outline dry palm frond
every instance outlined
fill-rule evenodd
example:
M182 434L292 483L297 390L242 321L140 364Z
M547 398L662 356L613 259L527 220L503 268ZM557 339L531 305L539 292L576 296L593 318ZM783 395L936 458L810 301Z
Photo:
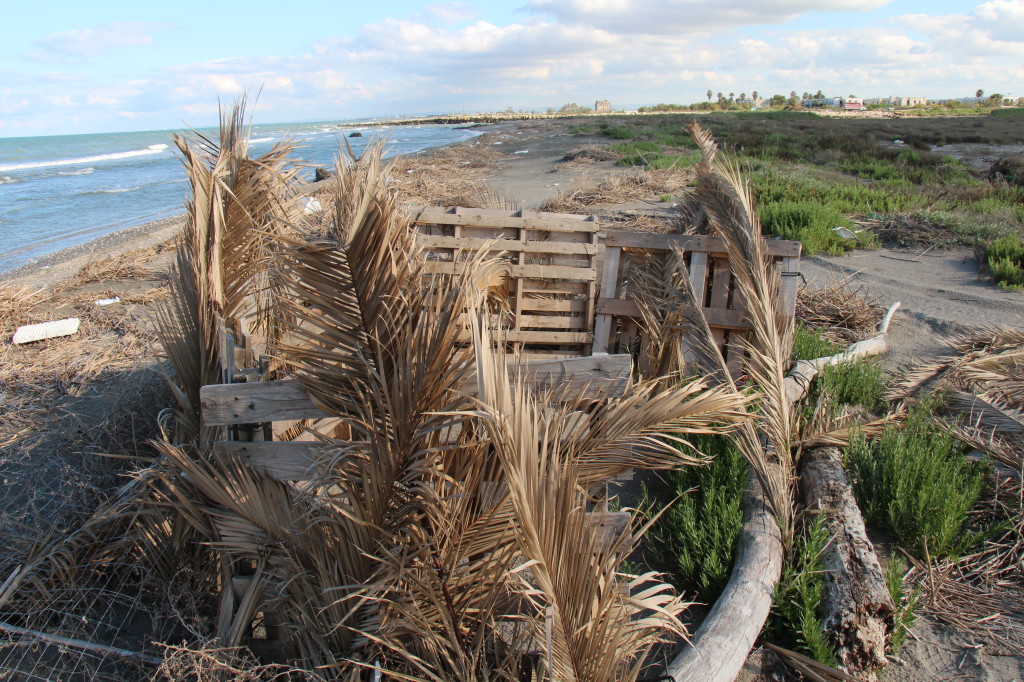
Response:
M793 502L792 488L794 477L791 448L791 424L790 406L784 388L785 373L788 369L792 346L792 320L779 309L779 274L764 249L760 226L749 185L741 177L734 163L722 158L710 134L694 123L688 128L704 158L698 169L698 184L693 196L696 205L703 210L716 234L725 241L738 292L743 297L753 329L753 339L748 348L747 373L760 392L758 428L746 426L737 433L738 445L757 475L786 540L792 536ZM697 297L691 295L686 301L692 306ZM715 360L712 353L707 352L707 362ZM705 345L714 345L712 341L704 340Z
M532 609L533 636L544 644L542 662L549 678L563 680L627 680L638 678L646 653L666 636L686 634L678 618L685 605L652 575L623 576L620 569L630 531L609 543L603 542L597 519L586 512L581 465L607 445L609 433L592 441L596 453L587 452L584 445L575 452L560 447L561 415L544 410L522 381L511 387L503 356L495 354L481 315L473 321L478 373L478 387L485 428L501 465L518 522L515 528L517 545L525 563L516 570ZM647 416L647 425L635 418L628 406L620 407L628 413L621 418L613 407L601 417L609 420L608 431L618 430L615 440L625 441L630 435L642 436L660 420L656 413ZM713 424L719 415L705 413L706 426Z
M290 167L293 144L282 141L257 160L247 158L247 137L244 131L244 97L227 112L222 112L220 144L196 134L193 138L174 138L183 158L193 194L187 205L185 224L171 278L173 301L158 310L156 321L162 344L176 376L171 384L177 400L175 415L182 436L195 438L201 433L198 393L201 386L219 382L224 365L220 335L224 327L239 335L249 332L242 320L251 314L257 321L256 330L273 339L275 326L267 322L277 318L272 311L273 297L269 295L270 279L266 276L275 240L291 217L287 207L296 170Z

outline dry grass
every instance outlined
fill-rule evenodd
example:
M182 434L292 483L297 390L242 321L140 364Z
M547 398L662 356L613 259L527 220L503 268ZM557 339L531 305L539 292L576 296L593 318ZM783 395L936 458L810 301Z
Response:
M796 310L796 319L819 331L824 338L839 344L846 345L872 336L885 309L874 299L869 297L863 286L854 286L851 278L840 279L834 278L823 288L812 289L804 284L798 291Z
M869 230L884 242L909 247L941 247L956 245L962 238L948 228L909 213L901 213L878 218L866 216L854 217L853 221L858 229Z
M396 158L390 165L390 172L402 202L428 206L443 206L490 207L486 197L491 192L483 181L486 170L508 156L480 139L473 143L448 147L423 155L405 155Z
M599 179L583 178L575 180L566 192L560 192L558 196L546 201L540 206L540 210L545 211L568 213L592 213L594 206L604 204L616 204L639 200L650 200L657 201L661 195L682 192L696 176L690 167L677 169L657 169L651 170L635 168L613 173Z
M575 149L564 155L560 163L555 166L556 170L562 170L584 166L590 166L596 163L599 163L618 160L622 155L612 151L603 146L589 145L588 146Z
M120 253L87 263L66 284L72 286L81 286L97 283L106 283L111 281L163 277L165 273L145 267L160 255L174 248L174 239L153 246L136 249Z

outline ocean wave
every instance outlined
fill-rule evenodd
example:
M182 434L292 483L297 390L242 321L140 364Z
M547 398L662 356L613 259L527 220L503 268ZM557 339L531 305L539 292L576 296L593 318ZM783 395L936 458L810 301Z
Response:
M264 137L260 138L249 139L249 144L268 142L274 141L276 139L273 137Z
M161 153L169 147L165 144L153 144L143 149L139 149L122 152L84 157L33 162L16 164L0 165L0 172L64 166L91 163L143 156Z
M13 178L9 176L0 176L0 185L8 184L12 184L16 183L21 182L20 180Z
M125 187L105 188L90 190L78 193L79 195L112 194L130 192L138 190L142 188L142 186L134 186L132 187Z
M85 175L93 173L95 169L91 167L86 168L67 171L59 171L51 175L58 176L72 176Z

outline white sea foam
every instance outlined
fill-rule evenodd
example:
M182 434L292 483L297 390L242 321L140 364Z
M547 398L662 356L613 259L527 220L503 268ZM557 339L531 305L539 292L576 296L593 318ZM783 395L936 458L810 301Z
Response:
M130 187L120 187L96 189L78 193L81 195L104 194L115 194L135 191L141 189L141 186L134 186Z
M257 138L249 140L250 144L266 142L274 141L275 138L271 137L265 137L261 138Z
M73 165L122 159L162 153L169 146L165 144L154 144L142 149L99 155L69 159L63 159L33 162L17 164L0 165L0 172L7 171L13 171Z
M0 185L7 184L11 184L19 182L19 181L9 176L0 176Z
M93 173L95 169L91 167L86 168L66 171L59 171L53 174L57 176L72 176L85 175Z

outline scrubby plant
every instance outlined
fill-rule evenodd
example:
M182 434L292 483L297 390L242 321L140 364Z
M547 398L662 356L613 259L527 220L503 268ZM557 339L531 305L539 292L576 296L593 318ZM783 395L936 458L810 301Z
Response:
M647 547L655 564L673 577L673 583L681 589L698 592L702 599L710 601L716 598L727 583L742 523L742 498L748 482L749 468L735 445L727 437L707 436L693 442L700 450L714 457L708 464L669 472L668 477L672 495L679 496L674 502L669 503L648 533Z
M861 358L833 366L824 367L816 379L814 388L817 393L829 393L838 405L857 405L876 413L885 408L885 379L881 364L876 358Z
M892 531L900 543L923 557L926 553L935 557L955 555L970 547L978 536L967 528L968 515L979 499L986 476L985 466L966 460L964 445L934 423L932 416L937 401L930 397L911 408L904 425L888 424L879 440L869 441L861 435L854 434L846 454L846 461L858 503L869 523Z
M889 646L889 654L897 655L905 642L907 634L916 620L916 612L917 602L920 592L920 587L908 591L903 584L903 577L907 570L907 563L901 556L893 555L890 559L887 567L885 576L887 587L896 609L893 628L890 635Z
M801 241L805 255L814 255L819 253L840 254L853 247L873 245L871 236L864 233L855 240L845 240L833 230L837 227L852 228L853 224L835 208L812 201L784 201L764 203L761 208L761 221L766 231L786 239Z
M793 355L793 360L811 360L832 355L840 351L841 347L837 344L822 337L818 330L798 320L795 326L794 332Z
M1024 242L1018 234L1010 233L991 242L986 249L986 262L994 280L1002 287L1009 290L1019 291L1024 289Z
M772 610L766 630L768 637L780 645L797 651L827 665L834 665L836 661L835 652L824 631L822 620L819 612L825 581L823 553L831 539L825 525L820 518L815 518L797 537L792 550L792 555L785 565L779 582L776 587Z

